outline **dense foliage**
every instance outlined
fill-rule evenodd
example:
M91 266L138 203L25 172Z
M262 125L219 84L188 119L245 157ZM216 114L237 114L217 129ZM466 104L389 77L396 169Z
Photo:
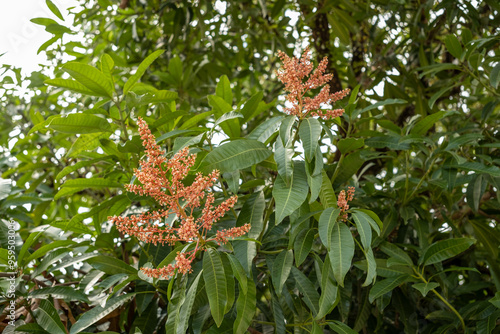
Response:
M388 1L350 0L191 1L83 0L80 7L68 9L74 16L74 26L66 27L57 22L67 13L47 0L54 17L32 19L54 36L39 48L53 64L24 78L19 70L4 64L1 86L0 179L0 276L10 278L12 252L17 258L15 297L9 295L10 280L0 281L3 333L283 333L499 333L500 290L500 132L500 6L496 0ZM206 176L218 169L222 173L207 186L216 206L237 195L237 201L203 238L202 250L193 252L195 235L163 245L137 235L121 233L113 222L160 209L162 203L144 193L126 191L141 184L135 177L145 154L137 121L142 117L169 160L186 148L197 157L182 184L189 189L199 171ZM291 102L275 71L283 67L277 52L298 56L310 44L316 66L327 56L326 72L334 75L328 86L332 93L350 88L350 94L333 107L346 109L342 116L334 118L284 114ZM191 272L175 272L171 279L149 277L139 268L159 269L182 259L178 254L193 254ZM249 233L224 242L216 242L217 235L250 224ZM175 213L155 222L162 228L181 228ZM9 247L9 227L16 222L15 253ZM189 212L194 220L206 215L200 206L192 206ZM7 317L12 300L16 308L14 321ZM84 36L79 41L67 41L70 35ZM27 94L20 87L29 82ZM183 204L177 201L180 216Z

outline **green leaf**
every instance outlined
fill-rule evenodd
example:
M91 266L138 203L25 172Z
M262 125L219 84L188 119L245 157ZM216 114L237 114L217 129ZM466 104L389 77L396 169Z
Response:
M67 166L61 171L56 175L55 180L58 181L63 177L81 168L94 165L98 162L109 159L110 159L114 158L111 156L104 156L98 158L84 161L80 161L72 165Z
M487 301L489 302L495 306L496 307L500 309L500 292L496 292L495 294L496 295Z
M288 277L293 263L293 250L286 250L288 251L283 251L279 253L277 257L275 258L274 263L272 269L271 277L275 291L278 296L281 296L284 284Z
M55 4L50 0L46 0L46 3L48 7L54 15L56 15L60 20L64 20L64 19L61 13Z
M380 246L380 248L383 252L391 257L399 260L399 262L404 263L412 267L413 263L413 262L408 254L401 249L397 246L391 243L387 242L383 242Z
M360 138L359 139L355 138L345 138L338 141L337 146L341 153L344 154L351 152L364 146L364 139Z
M451 85L444 88L443 88L434 94L432 96L429 100L428 104L430 109L432 109L435 103L443 94L452 89L456 86L455 85Z
M241 291L245 294L247 293L248 285L248 279L244 269L240 262L237 259L234 255L228 253L224 253L227 258L228 258L232 268L233 273L238 281L239 282L240 290Z
M249 167L262 161L269 157L271 153L263 143L253 140L240 140L232 141L216 148L206 155L199 168L208 173L216 169L222 173L229 172Z
M113 97L114 91L113 83L101 72L95 68L91 66L84 64L76 62L70 62L64 65L62 69L67 72L76 80L90 90L94 92L100 96L105 96L111 98Z
M175 84L179 85L181 83L184 70L183 65L179 57L176 55L169 61L168 66L168 70L172 76L175 82Z
M241 113L244 117L243 122L247 123L246 122L251 119L254 113L257 109L259 105L259 104L263 98L263 92L259 91L246 101L244 105L241 109L240 111Z
M475 239L467 238L456 238L454 239L442 240L434 243L426 250L420 262L424 265L428 265L441 262L445 260L455 256L468 249L471 245L475 243Z
M292 158L294 154L294 151L292 147L284 147L281 140L276 140L274 147L274 159L277 165L279 176L284 180L287 185L290 184L293 172L293 163Z
M320 239L325 247L330 250L330 236L334 226L335 226L338 217L340 213L340 209L337 209L330 207L323 211L319 219L318 226Z
M284 118L283 116L275 116L259 124L247 137L249 139L258 141L264 143L269 140L276 131L279 126L280 122L282 122Z
M280 125L279 130L279 134L282 142L282 146L288 146L293 138L293 132L292 130L296 120L296 116L288 116L283 119L283 120Z
M124 295L113 297L107 300L104 306L97 306L86 312L79 318L75 324L71 327L70 334L76 334L81 332L85 329L106 316L112 312L116 309L124 304L134 297L135 293L129 293Z
M496 310L498 311L494 312L484 319L481 320L477 322L476 329L476 333L479 334L490 334L492 333L494 329L498 328L497 321L497 320L500 316L500 311Z
M36 319L38 324L44 329L48 332L52 334L66 334L66 330L60 319L59 315L52 303L47 300L42 299L40 302L39 307L36 311Z
M233 96L229 79L226 75L222 75L224 76L221 76L218 83L216 87L216 96L220 97L221 98L232 107L233 97Z
M449 114L448 112L444 111L439 111L424 118L418 121L412 129L411 132L412 135L425 135L430 128L436 124L436 122L444 117Z
M360 114L362 114L370 110L376 109L379 107L387 105L402 104L408 103L406 102L408 101L401 99L387 99L383 101L380 101L367 107L356 113L351 117L356 117Z
M497 89L500 82L500 62L498 63L497 63L495 67L491 70L490 75L490 82L493 87L493 88Z
M246 234L250 238L257 239L261 233L263 228L263 217L266 205L264 195L262 191L252 193L248 198L243 205L241 209L237 219L236 226L242 226L248 223L251 225L250 231Z
M54 197L54 201L62 197L84 190L88 188L107 188L112 187L119 188L123 185L117 182L105 179L97 178L91 178L89 179L71 179L66 181L61 187L61 188Z
M104 54L101 58L101 70L106 77L112 82L113 82L112 71L113 73L114 66L114 62L112 58L108 54Z
M273 194L276 204L276 224L279 224L284 218L292 213L301 206L307 197L308 191L307 177L306 176L304 165L298 162L295 162L293 175L289 185L284 182L282 178L276 178L273 190Z
M321 135L322 129L321 125L317 119L313 118L306 118L300 123L299 132L299 136L301 140L304 150L305 156L307 161L311 161L315 155L316 149L319 139Z
M314 317L318 314L319 308L319 301L320 297L314 285L300 270L295 267L292 267L293 276L295 279L296 285L300 293L302 293L304 301L311 311Z
M108 95L103 95L99 93L97 93L87 88L87 87L75 80L71 79L53 78L55 79L48 79L44 81L45 84L53 86L67 89L74 92L92 96L106 96Z
M227 299L227 284L223 265L219 253L215 250L211 248L208 248L203 257L203 276L206 288L206 292L208 297L212 316L218 327L220 327L224 317L224 312Z
M196 277L190 287L188 292L180 309L179 316L179 320L177 330L177 334L185 334L188 329L188 323L192 310L196 295L197 295L197 289L200 278L203 275L201 271Z
M413 288L417 289L421 293L423 297L426 297L427 293L435 288L439 286L439 284L435 282L428 282L426 283L417 283L412 285Z
M164 50L157 50L144 59L138 67L134 75L131 76L124 85L123 92L124 95L128 93L137 82L141 78L152 63L162 54L163 54Z
M229 112L224 114L216 120L214 126L216 126L226 121L233 119L239 118L243 118L243 115L240 113L235 111L231 111Z
M371 248L366 249L368 250L363 250L364 253L367 260L367 275L365 280L362 286L364 287L369 285L373 283L375 281L377 274L377 265L373 252Z
M309 230L302 230L297 236L294 242L294 246L295 264L296 266L300 266L308 256L313 244L314 240L315 233L315 229L311 229Z
M26 259L25 263L28 263L43 256L49 252L50 250L75 244L75 241L71 240L56 240L48 244L44 245L39 248L34 252Z
M56 131L64 133L77 134L84 134L102 132L112 132L111 126L106 119L93 115L87 114L83 114L80 113L76 114L70 114L65 117L59 117L51 119L51 121L47 123L48 128L52 129Z
M21 267L25 265L24 257L25 259L26 255L31 255L28 251L29 248L37 241L40 236L42 236L45 231L45 229L43 230L38 232L34 232L30 234L24 243L20 251L19 252L17 259L18 262Z
M336 222L333 227L330 237L330 247L329 254L334 276L339 285L343 287L344 285L344 278L351 266L351 262L354 255L354 251L355 247L352 235L348 227L342 222Z
M370 248L372 238L371 225L377 225L375 224L370 224L369 220L371 220L370 217L361 212L352 212L352 216L354 220L363 246L365 251Z
M466 194L467 203L471 209L475 212L477 212L481 203L481 199L485 191L487 186L487 182L481 174L479 175L475 175L474 179L470 182L467 187Z
M455 35L449 34L451 35L447 35L445 39L445 43L446 47L450 54L456 58L461 60L463 49L458 39Z
M332 184L326 172L327 171L322 170L322 182L319 194L319 196L321 203L325 209L328 208L333 208L337 207L337 201L333 188Z
M329 327L337 333L340 334L356 334L358 333L345 324L339 321L335 320L333 321L328 321L328 323Z
M252 321L256 311L256 285L252 283L253 284L249 284L246 293L241 290L236 303L236 307L237 315L233 325L233 333L245 333Z
M459 164L450 164L445 167L448 168L455 168L468 171L473 171L479 173L483 173L488 174L494 177L500 177L500 168L496 166L487 166L479 162L465 162L467 163Z
M87 260L90 265L96 269L104 272L107 274L112 275L120 273L130 274L137 274L137 270L124 262L116 258L108 256L97 256Z
M56 287L51 287L34 290L28 293L29 298L48 299L49 296L59 299L63 299L67 301L82 301L88 303L90 303L87 296L83 292L72 287L60 286L54 286Z
M338 292L338 287L334 279L330 261L329 256L327 255L324 262L322 271L321 276L321 295L319 301L319 310L317 314L315 319L318 320L322 318L331 312L338 303L340 299Z
M407 275L400 275L400 276L388 278L378 282L370 289L369 296L369 300L372 304L374 300L391 291L398 286L407 280L410 277Z
M376 232L379 236L381 231L379 230L383 228L383 223L380 219L373 211L364 209L353 209L352 212L360 212L365 214L368 216L367 219L369 223L375 232Z
M456 65L449 63L439 63L435 64L418 68L418 70L424 71L419 75L419 79L431 73L437 73L444 70L460 70L461 68L457 65Z

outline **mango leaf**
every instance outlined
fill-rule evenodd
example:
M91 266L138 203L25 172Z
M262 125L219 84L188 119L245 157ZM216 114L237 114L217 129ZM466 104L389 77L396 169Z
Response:
M319 137L320 139L322 129L321 125L317 119L313 118L306 118L300 123L299 130L299 136L301 140L304 150L306 160L310 162L313 158L315 154L318 143Z
M294 242L294 246L295 264L296 266L300 266L307 257L312 247L314 241L314 237L316 232L315 229L311 229L307 230L302 230L297 236Z
M370 248L372 236L371 227L372 224L369 223L370 217L366 215L361 212L352 212L352 216L355 222L356 226L357 229L361 239L361 242L364 248L364 250L366 250Z
M455 35L450 34L446 36L445 41L445 45L450 54L456 58L461 60L463 49L458 39Z
M37 310L35 311L37 322L43 329L52 334L66 334L66 330L60 319L58 312L50 301L42 299Z
M281 140L277 140L274 145L274 159L277 165L278 169L278 173L283 180L284 180L287 185L290 184L293 172L293 163L292 158L294 154L294 151L292 147L284 147Z
M345 154L360 148L364 146L364 139L360 138L345 138L340 140L339 140L337 144L337 148L339 149L342 154Z
M472 181L468 184L466 192L467 203L471 209L476 213L479 209L481 199L486 189L488 182L484 179L483 175L479 174L474 177Z
M391 243L387 242L383 242L380 246L380 248L383 252L391 257L399 260L399 262L404 263L412 267L413 263L413 262L408 254L401 249L397 246Z
M394 278L393 277L385 279L376 283L370 290L369 295L369 300L372 304L374 300L391 291L398 286L407 280L410 277L407 275L401 275Z
M296 120L296 116L288 116L283 119L283 120L280 125L279 130L279 134L282 142L282 146L288 146L291 141L293 138L293 132L292 130Z
M338 286L334 279L330 261L329 256L327 255L324 262L322 271L321 276L321 295L319 301L319 310L317 315L315 319L318 320L322 318L332 311L339 301Z
M203 262L203 276L206 288L206 292L208 297L212 316L219 328L224 318L224 314L227 298L227 284L223 264L219 254L216 250L210 248L204 253Z
M89 65L76 62L70 62L63 65L62 69L70 74L74 79L87 88L92 91L101 96L105 96L111 98L113 97L114 91L113 83L101 72L97 69Z
M28 263L35 259L37 259L43 256L49 252L50 250L75 244L75 241L71 240L57 240L42 246L35 251L30 255L28 257L24 263Z
M229 79L226 75L224 75L219 78L219 81L216 87L216 96L220 97L221 98L227 103L230 105L232 105L233 96Z
M321 215L319 219L318 226L320 239L325 247L330 250L330 235L340 213L340 209L336 209L331 207L324 210Z
M120 273L130 274L137 274L137 269L132 267L121 260L113 257L105 256L97 256L87 260L90 265L96 269L104 272L109 275L112 275Z
M65 117L58 117L51 119L51 121L46 123L49 128L56 131L64 133L77 134L84 134L100 132L112 132L111 126L106 119L94 115L88 114L83 114L79 113L77 114L70 114Z
M326 172L327 171L322 170L321 175L322 173L322 182L319 194L319 196L321 203L325 209L328 208L335 208L337 205L337 201L333 188L332 184Z
M351 262L354 255L354 251L355 247L352 235L348 227L342 222L336 222L333 226L332 232L330 236L330 247L329 254L334 276L339 285L343 287L344 285L344 278L351 266Z
M445 260L455 256L468 249L468 248L477 241L475 239L467 238L457 238L451 239L438 241L429 246L419 262L424 265L428 265L441 262Z
M70 334L76 334L81 332L85 329L106 316L112 312L116 309L124 304L134 297L135 293L126 293L128 294L113 297L107 300L105 306L97 306L90 310L85 312L77 321L71 328Z
M252 193L248 198L243 205L241 209L237 219L236 226L242 226L248 223L251 225L250 231L247 233L247 237L257 239L261 233L263 228L263 217L266 205L264 195L262 191Z
M252 118L253 115L257 108L258 108L259 104L263 98L263 92L259 91L244 103L244 105L240 110L241 114L244 116L243 121L245 123Z
M289 185L288 186L282 178L276 178L273 190L273 194L276 204L276 224L278 224L287 216L294 212L304 202L307 197L308 191L308 187L304 164L295 161L293 175Z
M236 303L236 307L237 315L233 325L233 333L245 333L252 321L256 310L256 285L252 283L253 284L249 284L245 294L241 289Z
M436 124L436 122L444 117L450 113L445 111L444 111L440 111L433 114L427 116L417 122L412 129L411 132L412 135L425 135L430 128Z
M367 260L367 275L365 280L362 286L364 287L369 285L373 283L375 281L377 274L377 265L373 252L371 248L366 249L368 250L363 250L364 253Z
M44 81L45 84L53 86L67 89L74 92L92 96L106 96L108 95L103 95L87 88L87 87L75 80L71 79L53 78L55 79L48 79Z
M500 82L500 62L498 63L497 63L495 67L491 70L490 75L490 82L492 86L496 89L497 89Z
M81 168L94 165L98 162L109 159L112 159L112 156L104 156L98 158L84 161L80 161L76 163L73 165L67 166L57 174L55 180L58 181L63 177Z
M207 155L200 165L200 169L207 173L217 169L222 173L247 168L264 160L271 155L271 151L262 143L255 140L235 140L220 146L216 148Z
M277 257L275 258L274 263L272 269L271 277L275 291L278 296L281 296L284 284L288 277L293 263L293 250L286 250L288 251L283 251L279 253Z
M60 286L54 286L56 287L51 287L34 290L28 293L29 298L48 299L49 296L59 299L63 299L67 301L82 301L88 303L90 303L87 296L83 292L72 287Z
M136 70L135 74L130 77L125 84L123 89L123 93L124 95L128 93L137 82L144 74L151 64L162 54L163 54L164 50L157 50L143 60Z
M216 126L222 123L231 119L242 118L243 118L243 115L240 113L235 111L231 111L229 112L224 114L220 117L218 118L214 124L214 126Z
M314 317L318 314L319 308L319 301L320 297L314 285L300 270L295 267L292 267L293 276L295 280L297 288L302 293L304 301L309 308Z
M68 196L69 195L83 190L89 188L107 188L112 187L119 188L123 185L117 182L105 179L99 178L91 178L89 179L72 179L68 180L63 184L58 192L54 197L54 201L64 196Z
M333 321L329 321L327 322L329 327L337 333L340 334L356 334L358 333L345 324L339 321L335 320Z
M263 122L256 127L247 137L249 139L258 141L264 143L269 140L273 134L277 131L280 123L285 118L282 116L275 116Z
M177 328L177 333L182 334L186 333L188 328L188 322L190 317L197 292L198 284L202 275L201 271L196 277L190 287L188 292L180 309L179 316L179 320Z
M421 293L423 297L426 297L427 293L435 288L439 286L439 284L435 282L428 282L426 283L417 283L412 285L413 288L417 289Z
M353 209L352 212L360 212L368 216L368 218L367 219L373 230L374 230L379 236L381 231L379 230L383 228L383 223L380 219L373 211L364 209Z
M403 104L407 103L407 101L402 99L387 99L383 101L380 101L367 107L366 107L360 111L356 110L352 117L354 118L358 116L360 114L362 114L370 110L376 109L379 107L389 105L399 104Z
M61 20L64 20L64 18L59 10L55 4L50 0L46 0L46 3L51 12L55 15Z
M240 290L241 291L245 294L247 293L248 285L248 279L244 269L241 264L234 255L228 253L224 253L225 255L228 259L231 265L233 273L238 281L239 282Z

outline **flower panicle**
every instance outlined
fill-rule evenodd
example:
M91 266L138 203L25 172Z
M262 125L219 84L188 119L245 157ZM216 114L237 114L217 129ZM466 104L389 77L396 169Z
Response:
M355 187L349 187L347 192L346 194L345 190L340 191L337 202L337 204L341 211L340 214L340 219L343 221L347 220L347 211L349 210L349 206L348 202L352 201L354 199Z
M294 115L304 119L307 115L316 116L325 119L332 119L340 116L344 113L344 109L322 109L322 105L332 105L349 94L350 90L346 89L336 92L330 94L330 86L326 84L333 79L333 74L325 74L327 69L328 61L327 57L323 58L314 71L309 47L307 47L300 58L290 57L282 51L278 51L278 56L283 64L281 69L277 71L277 76L281 82L285 85L285 91L289 92L286 98L291 106L285 108L285 112L290 115ZM318 87L323 87L315 97L305 97L307 92Z
M146 154L140 162L141 168L133 171L140 184L130 184L125 186L128 191L155 199L164 209L125 217L119 216L107 217L122 234L136 237L140 241L157 245L173 245L179 242L191 243L195 245L194 249L190 251L177 253L174 263L161 268L141 268L144 274L151 277L168 279L174 276L176 272L183 274L191 273L191 264L194 260L198 251L204 249L206 242L215 241L220 244L227 243L230 238L239 237L248 232L250 228L249 224L238 227L217 231L215 236L208 238L208 233L216 222L222 218L237 203L237 196L232 196L216 206L214 193L209 190L218 180L220 173L216 169L207 176L197 173L195 179L189 186L183 183L195 162L196 154L189 155L188 147L178 152L169 160L165 157L165 153L156 142L155 137L151 133L146 122L139 117L138 124L141 137ZM173 216L178 221L177 226L165 223L166 219ZM203 205L200 216L194 217L195 210Z

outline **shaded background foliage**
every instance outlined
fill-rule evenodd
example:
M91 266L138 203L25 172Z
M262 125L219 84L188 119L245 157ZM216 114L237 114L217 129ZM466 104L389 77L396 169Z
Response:
M366 268L365 254L357 247L353 264L336 299L336 308L315 323L310 298L325 290L320 278L326 249L315 237L303 262L294 266L282 292L275 290L271 267L277 260L289 264L285 250L295 245L298 218L328 208L323 199L301 207L282 223L274 227L273 185L278 173L272 157L253 167L223 175L229 192L238 194L244 207L258 200L266 204L260 220L269 226L257 237L261 242L247 278L255 280L257 311L248 331L259 332L310 332L347 330L342 323L358 332L373 333L497 332L500 279L498 216L500 209L498 194L500 180L499 157L499 5L497 1L224 1L216 8L211 1L107 1L81 2L81 7L70 9L76 16L72 28L58 25L56 11L52 20L33 20L55 36L40 48L54 64L45 70L23 78L19 70L3 65L2 97L0 214L4 222L13 219L20 224L18 243L19 266L18 305L26 310L19 318L20 331L41 333L96 332L104 328L117 332L164 332L170 314L189 293L202 265L187 279L153 283L138 274L136 268L148 262L158 265L170 252L170 247L138 246L137 241L122 238L107 222L107 216L125 214L156 204L124 193L123 184L129 183L142 152L135 122L137 114L144 116L159 136L167 134L162 142L170 153L188 142L203 159L205 149L218 146L220 139L254 138L272 147L278 134L272 123L279 121L284 92L274 73L280 64L275 53L280 49L292 55L309 43L317 60L329 57L329 72L335 74L331 89L351 88L354 92L341 121L327 122L320 136L326 176L336 193L350 185L356 187L356 198L351 206L374 211L383 222L382 232L371 243L378 267L376 284L384 282L388 293L377 295L371 286L363 287ZM147 69L132 92L112 103L96 94L81 94L48 85L43 81L65 76L62 54L102 69L103 55L109 55L115 65L112 76L119 93L143 60L157 49L166 50ZM206 295L195 296L190 332L231 332L238 313L235 305L219 328L211 317ZM107 120L104 131L58 128L50 117L80 112ZM213 95L247 116L240 130L225 126L214 127L214 121L227 111ZM430 260L424 268L426 250L440 240L456 247L447 257ZM1 261L6 264L6 224L1 224ZM306 219L305 230L317 230L320 217L318 213ZM295 285L305 276L316 292L305 293ZM82 42L67 42L66 35L83 32ZM250 134L264 124L270 125L265 135ZM220 92L227 81L231 82L232 96ZM20 93L21 82L30 81L27 95ZM464 319L464 326L448 307L452 305ZM154 89L176 92L178 96L161 94ZM298 241L311 240L304 231ZM229 218L223 224L239 223Z

